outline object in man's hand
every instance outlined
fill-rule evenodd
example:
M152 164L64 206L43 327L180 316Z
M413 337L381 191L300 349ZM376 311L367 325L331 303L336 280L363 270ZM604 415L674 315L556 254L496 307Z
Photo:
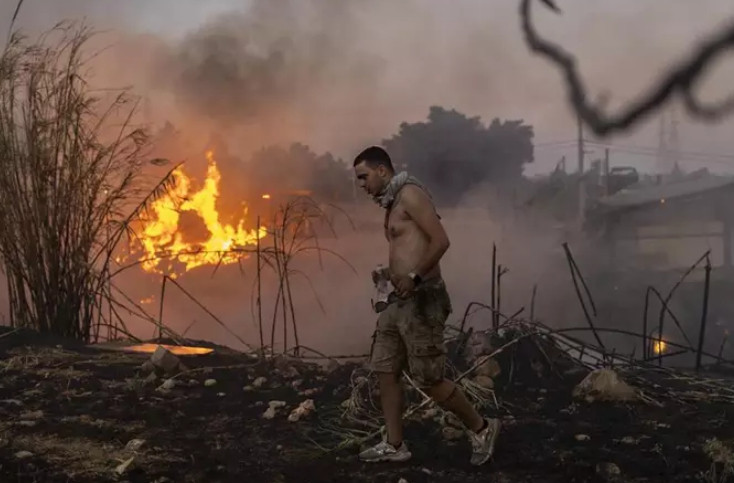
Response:
M376 295L373 301L373 309L378 313L383 311L391 303L398 299L394 292L392 284L389 278L389 270L380 265L376 269L372 271L372 278L376 291Z

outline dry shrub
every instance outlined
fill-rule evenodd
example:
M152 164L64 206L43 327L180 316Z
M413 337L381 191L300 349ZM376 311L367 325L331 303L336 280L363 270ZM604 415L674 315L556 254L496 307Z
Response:
M0 260L8 278L11 324L87 341L98 339L100 327L111 324L112 307L102 308L109 300L109 270L114 248L129 229L130 221L152 193L145 193L139 180L149 142L146 132L134 125L137 102L128 91L93 91L86 79L84 46L92 34L88 27L62 22L34 43L15 33L0 57L0 231Z

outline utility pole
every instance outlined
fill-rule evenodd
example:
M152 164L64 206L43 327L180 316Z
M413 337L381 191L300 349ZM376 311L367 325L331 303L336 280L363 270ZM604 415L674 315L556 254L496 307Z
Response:
M586 185L584 175L584 144L582 120L580 114L577 114L578 134L578 163L579 185L578 220L579 230L582 230L585 217L586 197Z

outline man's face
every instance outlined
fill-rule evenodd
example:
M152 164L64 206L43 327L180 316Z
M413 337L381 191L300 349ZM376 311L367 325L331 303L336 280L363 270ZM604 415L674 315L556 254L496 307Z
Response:
M378 165L377 168L371 168L366 162L362 161L354 167L358 185L371 196L379 195L385 186L387 177L387 169L382 165Z

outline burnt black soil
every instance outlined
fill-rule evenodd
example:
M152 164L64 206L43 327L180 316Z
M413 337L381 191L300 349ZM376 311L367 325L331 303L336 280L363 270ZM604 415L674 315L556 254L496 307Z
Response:
M664 407L641 403L578 402L572 399L572 389L586 374L581 370L555 375L522 376L520 371L497 390L504 426L493 461L480 468L470 467L468 440L445 441L439 423L414 419L407 423L406 436L414 457L403 464L363 464L356 459L357 447L326 454L313 443L328 444L330 438L317 430L350 394L350 376L355 366L343 366L330 372L306 364L259 365L255 359L244 355L211 355L184 358L190 372L177 376L178 385L169 391L157 390L162 381L146 382L140 367L147 355L59 348L49 342L35 345L27 333L13 344L12 335L1 338L4 350L0 358L0 481L5 482L243 482L397 482L402 478L409 482L559 482L638 481L672 482L699 481L712 464L702 448L707 439L714 438L727 442L734 439L733 406L707 398L704 387L663 374L644 375L658 385L651 393L699 391L700 403L691 398L658 397ZM304 389L314 389L315 412L302 421L288 422L288 412L305 399ZM287 403L271 421L261 416L272 399ZM121 476L114 473L115 467L134 455L134 461ZM603 467L612 462L622 473L612 481ZM268 379L261 388L243 389L261 375ZM125 449L129 441L145 440L139 450ZM635 373L625 375L632 383L642 384ZM217 380L214 385L204 385L207 379Z

